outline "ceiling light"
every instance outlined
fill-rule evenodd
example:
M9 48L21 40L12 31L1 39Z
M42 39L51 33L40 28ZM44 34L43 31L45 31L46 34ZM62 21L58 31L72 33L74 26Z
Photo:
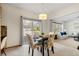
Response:
M46 20L47 18L47 14L43 13L41 14L39 14L39 19L42 20Z

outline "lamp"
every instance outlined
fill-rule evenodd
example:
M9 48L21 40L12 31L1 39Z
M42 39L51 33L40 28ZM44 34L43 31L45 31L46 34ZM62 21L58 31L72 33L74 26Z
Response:
M39 14L39 19L42 20L46 20L47 18L47 14L45 13L41 13L43 14Z

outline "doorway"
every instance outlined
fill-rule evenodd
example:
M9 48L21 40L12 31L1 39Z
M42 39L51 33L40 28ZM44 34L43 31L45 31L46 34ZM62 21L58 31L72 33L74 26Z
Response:
M63 23L55 22L51 20L50 21L50 31L55 33L56 34L60 34L58 33L63 32Z
M29 43L28 42L27 34L30 34L32 36L37 35L35 36L39 36L41 32L41 21L37 19L33 19L22 17L21 18L21 23L22 21L21 26L21 45L25 45Z

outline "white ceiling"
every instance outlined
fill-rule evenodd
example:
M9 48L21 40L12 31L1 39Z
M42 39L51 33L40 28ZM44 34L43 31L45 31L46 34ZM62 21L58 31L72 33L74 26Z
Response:
M10 3L10 5L12 5L22 9L28 10L34 13L38 14L42 13L46 13L50 15L51 11L52 13L55 12L56 12L63 9L71 6L76 4L77 3L72 4L74 3ZM74 19L78 19L79 18L78 15L79 17L79 12L75 13L67 15L66 15L58 19L54 19L57 21L66 21Z
M72 13L61 17L59 18L54 19L55 21L62 22L67 22L75 20L79 21L79 11Z
M41 13L48 13L49 14L51 12L55 12L59 10L63 10L62 9L72 5L74 4L70 3L72 4L66 3L16 3L12 4L11 2L12 5L23 9L26 9L33 12L38 14Z

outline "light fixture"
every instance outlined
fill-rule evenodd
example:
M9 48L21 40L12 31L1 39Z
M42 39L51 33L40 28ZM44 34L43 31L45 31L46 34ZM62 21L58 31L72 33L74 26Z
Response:
M47 14L46 13L43 13L39 14L39 19L42 20L46 20L47 18Z

